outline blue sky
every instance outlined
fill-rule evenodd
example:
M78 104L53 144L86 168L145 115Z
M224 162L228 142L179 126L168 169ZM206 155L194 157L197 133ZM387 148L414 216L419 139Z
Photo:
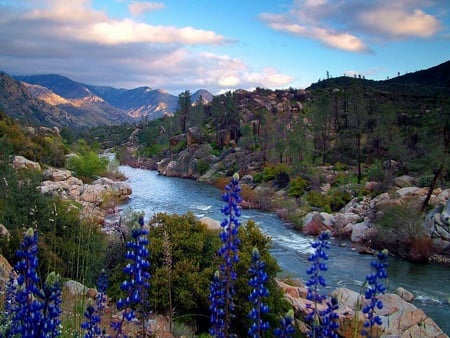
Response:
M93 0L0 0L0 69L12 75L23 75L56 73L84 83L125 88L144 86L166 90L176 95L185 90L207 89L214 94L235 89L306 87L329 74L333 76L360 74L368 78L378 80L431 67L450 60L450 0L272 0L244 1L165 0L159 1Z

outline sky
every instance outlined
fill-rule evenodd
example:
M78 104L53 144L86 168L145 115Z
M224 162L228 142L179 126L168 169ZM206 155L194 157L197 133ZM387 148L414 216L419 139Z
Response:
M12 75L58 74L82 83L130 89L143 86L164 90L176 95L186 90L206 89L215 94L237 89L251 90L257 87L274 89L293 88L306 88L311 84L327 77L362 75L369 79L382 80L403 74L429 68L450 60L450 0L225 0L163 0L159 1L111 0L0 0L0 70Z

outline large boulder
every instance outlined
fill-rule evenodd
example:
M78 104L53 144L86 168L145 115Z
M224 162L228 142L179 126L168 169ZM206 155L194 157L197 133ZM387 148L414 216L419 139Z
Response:
M14 169L28 169L41 170L41 167L39 163L37 162L32 161L22 156L15 156L12 164Z
M322 215L326 213L312 212L306 215L303 219L303 223L302 232L305 234L316 236L320 234L321 232L326 230L333 231L331 224L327 224L328 218L327 219Z
M387 337L432 337L449 338L438 326L438 325L421 310L414 305L406 301L396 294L387 293L377 297L384 303L382 309L376 309L375 312L381 319L383 323L382 327L374 327L373 335ZM342 337L360 337L359 333L368 317L361 310L368 302L361 293L345 288L337 288L329 294L338 300L338 308L335 312L338 316L339 328L337 333ZM294 310L296 315L305 318L312 310L315 305L313 302L307 299L307 289L303 286L293 286L278 280L278 286L283 290L285 299L290 303ZM326 301L316 303L319 311L327 309Z
M64 181L68 179L73 176L72 175L71 171L63 169L53 168L47 168L43 173L43 175L44 179L56 182L63 181Z

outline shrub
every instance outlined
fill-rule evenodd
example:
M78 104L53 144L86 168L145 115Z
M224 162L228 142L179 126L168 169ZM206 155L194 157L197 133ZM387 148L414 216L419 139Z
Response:
M367 170L366 176L369 181L376 181L380 182L383 181L385 175L382 162L378 160L376 160Z
M210 168L210 164L206 161L202 160L198 160L197 163L197 169L200 175L202 175L206 173L209 169Z
M309 185L307 181L301 177L295 177L295 178L291 180L289 186L288 190L288 194L289 196L298 198L304 194L305 190L308 186Z
M104 157L99 157L98 154L92 151L88 151L86 154L72 157L69 159L67 167L75 172L79 176L88 179L92 179L98 176L106 175L108 163L108 159Z
M306 194L306 199L309 204L313 207L319 208L326 212L327 212L331 211L327 200L325 196L318 191L314 190L311 191Z

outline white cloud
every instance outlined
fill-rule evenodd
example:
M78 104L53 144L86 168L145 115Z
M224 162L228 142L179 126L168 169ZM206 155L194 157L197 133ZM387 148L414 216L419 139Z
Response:
M275 70L255 69L241 59L213 53L213 46L230 41L215 32L191 27L157 26L137 21L131 18L114 18L102 11L94 10L89 0L73 1L54 1L21 13L15 8L3 12L0 22L0 64L4 66L3 70L11 74L32 74L57 73L88 84L130 88L144 85L164 89L176 94L186 89L206 88L216 94L225 88L243 88L288 86L294 79ZM212 46L209 53L202 53L192 45L203 45Z
M146 12L151 11L157 10L165 8L165 7L164 3L156 2L146 2L134 1L129 4L128 8L130 12L133 16L137 16Z
M187 44L219 44L225 41L224 37L218 35L212 31L199 30L191 27L178 28L173 26L160 26L150 25L143 23L139 23L129 19L96 23L87 28L85 33L80 36L80 39L99 43L110 44L135 43L153 43L168 44L172 43Z
M314 39L319 41L325 45L330 47L352 52L362 52L368 50L367 46L357 37L347 32L337 32L318 26L308 26L287 22L286 18L279 16L273 16L265 14L260 17L266 22L268 26L275 30L289 33L298 36Z
M429 37L435 34L440 28L440 24L438 20L431 15L427 14L421 9L414 9L413 11L409 11L405 8L400 8L396 6L392 6L391 8L387 7L379 8L361 14L359 20L361 24L372 30L388 36L397 37L406 37L410 36L423 37Z
M330 1L326 0L294 0L289 10L281 14L265 13L261 14L260 18L269 27L275 30L306 38L317 40L330 47L351 52L363 52L372 50L365 41L386 41L393 39L413 37L424 38L435 35L442 27L438 19L426 11L429 5L433 9L434 2L429 0L387 1L377 0L360 2L360 0Z

